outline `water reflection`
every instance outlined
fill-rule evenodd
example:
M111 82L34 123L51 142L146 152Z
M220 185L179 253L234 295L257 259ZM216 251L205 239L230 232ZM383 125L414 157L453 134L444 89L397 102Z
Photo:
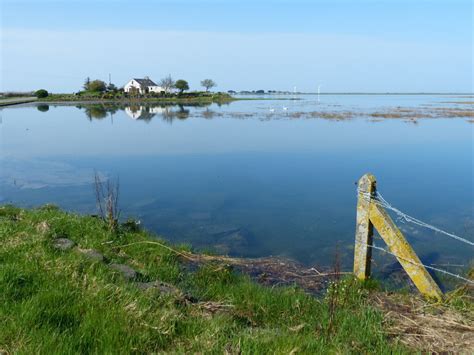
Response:
M129 106L125 107L125 112L128 116L134 120L142 119L143 120L149 120L153 118L156 114L164 114L167 109L168 108L162 107L154 107L140 106L136 105L134 106Z
M109 116L113 117L118 111L123 111L133 120L151 121L154 117L159 117L165 121L171 122L175 119L183 120L188 118L191 111L188 107L206 107L212 104L171 105L162 105L130 104L126 105L122 104L104 104L86 104L76 105L77 108L83 110L86 116L90 121L94 120L101 120ZM45 112L49 110L49 105L40 105L36 108L40 111ZM209 118L213 117L212 112L207 109L203 114L204 117Z
M45 104L40 104L37 106L37 110L41 112L45 112L49 111L49 107L50 109L49 105Z

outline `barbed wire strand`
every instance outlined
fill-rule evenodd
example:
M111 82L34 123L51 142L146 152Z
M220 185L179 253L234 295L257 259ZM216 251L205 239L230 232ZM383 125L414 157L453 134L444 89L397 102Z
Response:
M459 236L452 233L447 232L437 227L422 221L414 217L408 215L396 208L386 201L382 195L378 191L373 194L359 190L358 189L358 193L366 199L377 204L378 205L383 207L396 213L399 220L414 224L431 230L472 246L474 246L474 242Z
M450 276L460 279L470 284L474 285L474 281L466 278L460 275L441 269L431 266L416 262L398 255L384 248L374 245L365 244L361 243L361 245L372 248L373 249L379 250L388 254L392 255L401 260L403 260L417 266L421 266Z

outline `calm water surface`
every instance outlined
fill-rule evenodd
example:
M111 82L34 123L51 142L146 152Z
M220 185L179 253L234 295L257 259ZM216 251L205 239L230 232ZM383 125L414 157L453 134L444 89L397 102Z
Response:
M419 120L417 124L394 119L375 122L366 116L341 121L293 116L298 112L357 112L386 111L400 106L428 110L433 107L456 107L454 99L441 96L334 96L321 96L320 104L315 96L303 96L301 100L263 101L240 101L221 106L193 107L149 107L105 108L101 106L17 106L1 110L0 204L11 203L26 206L54 203L69 210L87 213L95 212L95 199L92 186L94 170L106 177L120 180L122 215L138 218L149 229L173 241L190 243L197 248L248 257L275 255L290 257L310 265L325 265L331 262L337 244L346 268L351 266L355 222L356 180L368 171L377 176L379 188L385 198L407 213L472 240L474 235L473 198L473 124L462 118ZM398 222L423 261L436 264L467 263L473 256L472 249L451 239ZM388 265L394 261L390 256L380 256L381 263Z

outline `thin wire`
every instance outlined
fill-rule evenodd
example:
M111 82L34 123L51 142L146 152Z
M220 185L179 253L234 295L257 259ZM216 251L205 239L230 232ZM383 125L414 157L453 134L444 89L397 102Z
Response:
M377 204L396 213L401 221L405 221L434 231L438 233L443 234L454 239L470 245L474 247L474 242L471 241L464 238L440 229L441 228L436 227L404 213L387 202L379 192L375 192L373 195L369 193L358 190L359 194L369 201L372 201Z
M450 276L460 279L470 284L474 284L474 281L471 280L457 274L441 269L420 263L415 262L411 260L400 256L387 250L384 248L376 246L377 245L361 244L363 245L370 248L382 251L388 254L390 254L401 260L403 260L417 266L421 266Z

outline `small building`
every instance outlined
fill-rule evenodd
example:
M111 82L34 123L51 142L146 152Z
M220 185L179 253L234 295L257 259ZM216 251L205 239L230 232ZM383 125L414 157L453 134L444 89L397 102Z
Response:
M152 92L156 93L160 93L165 90L165 89L153 82L149 77L146 77L142 79L132 78L124 87L124 91L128 93L137 89L140 94L152 93Z

